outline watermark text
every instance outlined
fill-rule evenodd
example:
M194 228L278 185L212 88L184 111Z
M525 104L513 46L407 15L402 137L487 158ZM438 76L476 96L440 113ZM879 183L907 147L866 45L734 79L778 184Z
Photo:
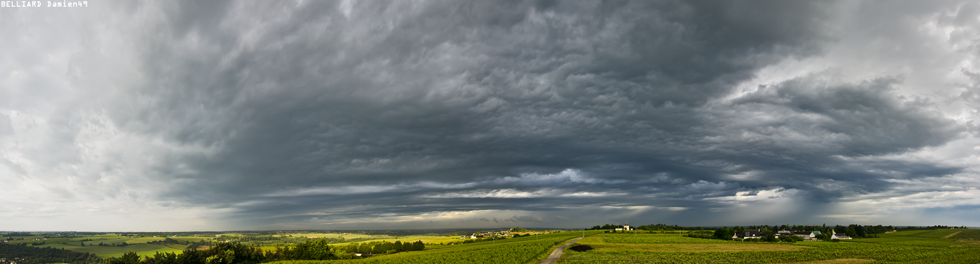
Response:
M0 1L0 8L10 8L51 7L88 7L89 5L88 1L69 1L63 0L61 1Z

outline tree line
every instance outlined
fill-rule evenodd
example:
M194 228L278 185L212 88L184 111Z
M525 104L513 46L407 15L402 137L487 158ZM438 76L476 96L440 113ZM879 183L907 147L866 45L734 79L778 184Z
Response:
M11 244L0 244L0 258L5 258L9 260L13 260L23 264L61 263L94 264L100 264L103 260L94 254L73 251L48 247L31 247L21 244L17 245Z
M955 226L951 227L943 225L936 225L932 226L907 226L895 228L895 230L900 230L904 231L911 230L926 230L945 229L969 229L965 226L958 226L960 227Z
M605 230L618 228L622 228L624 226L622 225L615 225L605 224L601 226L597 225L593 227L587 228L585 229L588 230Z
M374 254L391 253L413 251L419 251L424 250L425 244L420 241L409 243L410 242L403 243L399 241L392 242L384 241L379 242L361 243L352 243L347 245L345 252L350 253L370 253Z

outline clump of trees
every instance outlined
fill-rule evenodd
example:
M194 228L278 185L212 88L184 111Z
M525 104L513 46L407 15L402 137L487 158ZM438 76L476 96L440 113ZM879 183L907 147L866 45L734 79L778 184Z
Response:
M511 227L510 232L530 232L527 229L521 228L519 226L517 227L512 228Z
M181 242L175 239L167 237L163 240L147 242L146 244L159 244L163 245L176 244L182 244Z
M726 227L722 227L715 230L713 234L713 237L718 239L729 240L738 232L738 230L731 228Z
M101 242L97 245L100 246L119 246L123 247L129 245L131 245L124 241L119 244L113 243L105 243ZM85 246L84 243L85 242L82 242L81 246ZM89 245L94 245L94 243L93 243Z
M601 226L597 225L590 228L586 228L586 230L605 230L619 228L623 228L623 225L615 225L605 224Z
M118 258L113 257L105 260L105 264L208 264L259 263L269 260L264 253L259 249L236 243L220 243L206 250L188 249L184 250L182 254L170 253L161 253L157 252L154 256L147 256L142 258L134 252L129 252Z
M352 243L347 245L345 252L350 253L365 253L380 254L413 251L419 251L424 250L425 244L419 240L415 242L407 242L403 243L400 241L391 242L385 241L365 243Z

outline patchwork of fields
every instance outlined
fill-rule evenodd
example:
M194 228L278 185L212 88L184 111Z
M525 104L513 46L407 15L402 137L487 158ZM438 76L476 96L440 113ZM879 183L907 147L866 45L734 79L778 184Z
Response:
M678 234L606 233L599 231L589 231L577 245L588 245L593 249L582 252L566 250L559 263L816 263L823 264L850 263L980 263L980 230L945 229L941 230L905 231L883 234L878 238L857 239L834 242L811 241L792 243L742 242L684 237ZM374 236L355 234L330 234L324 233L294 234L282 237L297 238L327 238L364 239L358 243L383 240L392 241L422 241L428 244L426 250L374 256L362 259L323 261L280 261L301 264L330 262L355 263L537 263L560 243L584 235L579 232L558 232L526 237L460 244L461 240L454 236ZM208 241L209 237L169 237L182 243L165 245L147 242L162 241L164 237L126 237L115 235L102 235L66 238L23 237L26 243L44 241L46 246L96 254L100 257L119 257L128 252L135 252L142 256L151 256L157 253L179 253L187 247L186 242ZM222 234L211 241L219 241L237 234ZM339 250L349 243L335 243L330 246ZM119 245L125 242L127 246L92 246L99 243ZM262 250L273 250L265 246Z
M44 247L61 248L74 251L92 253L102 258L115 257L119 257L128 252L135 252L141 255L152 255L157 252L164 253L180 253L187 247L186 245L176 244L163 245L159 244L147 244L148 242L161 241L165 239L164 237L140 237L134 238L110 234L108 235L100 235L71 238L49 238L44 241L42 236L24 237L23 241L17 240L13 242L23 242L28 243L37 242L44 242L44 245L37 245L37 247ZM169 237L172 239L182 242L195 242L209 239L206 237ZM123 243L129 244L125 246L119 246ZM99 242L106 246L98 246ZM39 241L33 239L43 239ZM80 245L84 242L85 246Z
M511 263L515 264L536 263L541 260L553 249L565 241L581 236L583 232L560 232L539 235L495 241L435 247L424 251L408 252L351 260L315 261L281 261L272 263L281 264L293 263L298 264L327 263L388 263L392 264L425 263ZM601 231L591 231L586 234L591 235L601 233Z
M184 245L172 245L144 244L135 244L122 247L102 246L87 246L83 247L70 245L53 244L51 245L45 245L57 248L63 248L69 250L80 252L86 252L95 254L100 257L104 258L113 257L120 257L127 252L135 252L140 255L152 255L157 252L164 253L181 253L184 249Z

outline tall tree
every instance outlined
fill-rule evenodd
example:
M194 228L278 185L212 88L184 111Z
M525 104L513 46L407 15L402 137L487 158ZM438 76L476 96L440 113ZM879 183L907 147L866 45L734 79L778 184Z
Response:
M853 226L850 226L846 228L845 233L848 236L854 238L859 238L859 237Z

